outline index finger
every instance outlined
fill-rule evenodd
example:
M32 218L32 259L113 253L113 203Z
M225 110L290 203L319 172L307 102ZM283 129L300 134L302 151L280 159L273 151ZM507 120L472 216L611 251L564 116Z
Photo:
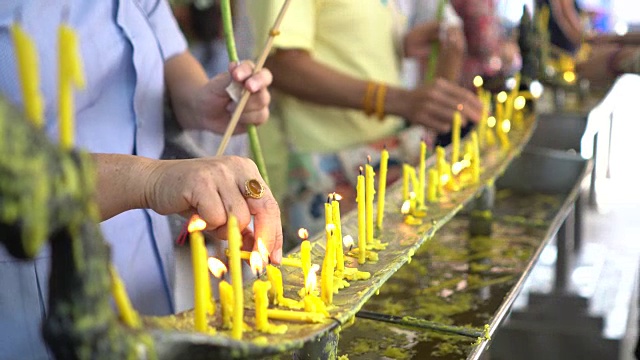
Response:
M247 202L250 212L254 217L254 232L257 240L260 237L269 251L271 262L275 264L280 264L282 257L282 247L283 237L281 221L280 210L278 205L270 190L267 186L263 185L265 188L265 193L263 197L258 199L248 198ZM254 250L257 250L257 241L254 244Z

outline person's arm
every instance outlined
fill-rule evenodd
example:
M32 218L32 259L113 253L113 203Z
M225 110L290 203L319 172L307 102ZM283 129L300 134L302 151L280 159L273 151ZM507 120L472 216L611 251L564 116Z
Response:
M560 28L564 34L573 44L577 46L581 43L584 33L580 19L580 17L575 7L573 0L551 0L551 5L552 15Z
M267 65L274 74L274 87L300 99L322 105L334 106L355 109L363 109L363 102L367 88L368 81L358 79L335 70L314 60L308 52L303 50L287 50L279 49L267 61ZM385 113L401 116L412 122L424 125L439 131L445 131L449 129L453 113L458 103L469 104L464 110L464 115L473 121L478 120L480 113L480 104L475 95L444 80L440 80L429 86L416 90L408 90L389 85L385 100Z
M275 263L280 263L282 251L282 231L279 207L269 188L265 184L254 163L249 159L232 156L193 159L189 160L155 160L131 155L109 154L93 154L97 169L97 201L103 220L128 210L142 208L149 208L161 214L172 214L177 213L188 216L196 212L208 225L207 230L213 230L218 238L227 239L227 214L232 213L237 217L240 228L245 235L253 214L254 219L255 237L263 239ZM265 189L263 197L259 199L244 198L245 182L251 179L259 180ZM257 250L257 243L252 246Z
M586 39L587 41L595 44L606 43L615 43L629 45L640 45L640 31L636 32L630 32L622 36L614 34L600 34L589 37Z
M232 79L237 82L242 83L244 88L252 93L240 119L240 124L254 124L258 125L265 122L268 117L268 105L270 101L270 96L267 89L271 82L272 78L269 70L263 69L253 76L253 65L249 62L243 62L239 64L231 64L227 73L220 74L213 78L209 79L201 65L190 52L186 51L178 55L172 57L165 62L165 81L176 116L179 122L184 128L193 129L204 129L219 133L224 132L235 106L226 90ZM245 130L243 126L238 126L237 132Z

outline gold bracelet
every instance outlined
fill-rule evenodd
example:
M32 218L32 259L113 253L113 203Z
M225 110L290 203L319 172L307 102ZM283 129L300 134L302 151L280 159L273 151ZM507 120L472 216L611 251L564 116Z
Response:
M374 82L368 81L367 86L363 103L363 107L364 111L367 116L371 116L375 111L374 105L374 101L376 88L376 84Z
M378 87L376 97L376 102L375 111L376 115L379 120L383 120L385 116L385 99L387 90L387 86L384 84L379 84Z

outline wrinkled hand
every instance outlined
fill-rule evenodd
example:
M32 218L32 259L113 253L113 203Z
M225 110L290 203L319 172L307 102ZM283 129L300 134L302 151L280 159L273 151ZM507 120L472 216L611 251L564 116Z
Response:
M272 262L279 264L282 257L282 244L283 238L279 206L260 175L256 166L250 159L234 156L215 157L184 160L167 160L154 162L149 172L149 177L145 191L146 206L161 214L180 213L187 217L196 212L208 225L207 230L212 230L216 238L227 239L227 213L233 213L236 217L245 242L249 241L250 248L257 251L257 244L253 241L254 235L248 227L253 214L254 220L255 238L261 238L270 252ZM244 181L255 178L262 183L265 188L264 196L260 199L244 198Z
M253 75L254 64L248 61L244 61L239 64L235 63L229 64L229 72L220 74L211 79L197 92L194 105L195 115L202 128L223 134L237 104L232 100L226 90L232 79L236 82L242 83L243 89L250 91L251 95L238 124L235 133L245 132L247 124L259 125L267 121L269 114L270 95L267 88L272 83L272 75L269 70L263 69Z
M468 121L477 122L481 119L482 105L480 100L474 93L451 82L443 79L436 79L433 83L418 88L414 90L410 91L408 99L408 113L404 115L411 123L423 125L442 133L450 131L454 112L458 109L458 105L462 105L463 125Z

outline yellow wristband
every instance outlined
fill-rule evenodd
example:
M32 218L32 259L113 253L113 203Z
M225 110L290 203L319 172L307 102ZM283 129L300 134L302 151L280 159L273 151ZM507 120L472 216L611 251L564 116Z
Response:
M378 87L376 97L375 111L376 115L379 120L383 120L385 116L385 99L387 90L387 86L383 84L379 84Z

